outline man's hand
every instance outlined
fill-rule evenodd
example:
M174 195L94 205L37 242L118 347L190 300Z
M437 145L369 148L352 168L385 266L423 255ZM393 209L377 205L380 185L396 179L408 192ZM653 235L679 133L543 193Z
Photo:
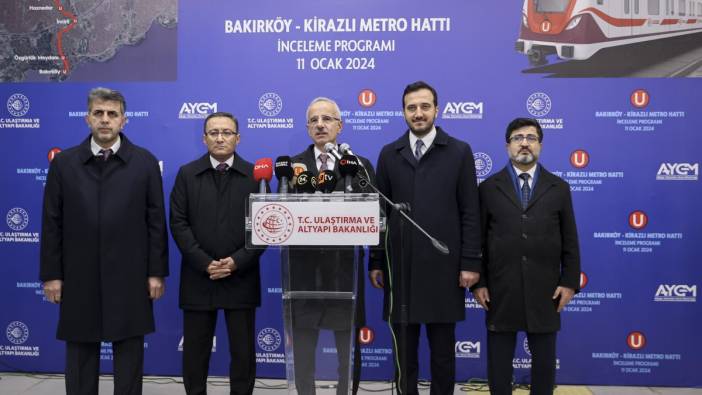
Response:
M489 291L488 291L487 287L482 287L478 288L473 291L473 295L476 300L486 311L489 310L488 304L490 301Z
M558 286L555 291L552 298L555 300L559 297L561 298L557 307L557 312L561 312L565 306L569 303L573 296L574 296L575 290L567 287Z
M163 278L159 277L148 277L147 284L148 291L150 299L156 300L163 296L165 289L165 284Z
M476 272L466 271L461 271L459 277L459 287L468 288L472 287L474 285L479 281L480 277L480 273Z
M211 280L216 280L224 278L230 276L237 268L236 264L231 257L227 257L222 259L211 262L207 269Z
M51 280L43 283L43 290L46 298L49 302L57 304L61 302L62 291L62 287L63 281L61 280Z
M376 288L381 289L384 287L384 281L383 272L380 270L371 270L369 273L369 278L372 286Z

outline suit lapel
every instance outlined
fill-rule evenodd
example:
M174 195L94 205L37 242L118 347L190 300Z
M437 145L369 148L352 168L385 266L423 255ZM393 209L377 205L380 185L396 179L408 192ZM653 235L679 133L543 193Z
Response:
M527 210L541 198L549 189L555 185L555 181L553 176L550 172L546 171L543 167L539 165L540 167L539 175L531 198L527 207Z
M402 157L414 168L418 167L418 162L415 157L409 143L409 130L398 139L394 143L394 147L397 151L401 157Z
M513 182L510 176L507 167L501 171L501 172L497 174L495 180L496 186L499 191L504 194L506 198L510 201L518 208L522 211L522 206L521 202L516 194Z

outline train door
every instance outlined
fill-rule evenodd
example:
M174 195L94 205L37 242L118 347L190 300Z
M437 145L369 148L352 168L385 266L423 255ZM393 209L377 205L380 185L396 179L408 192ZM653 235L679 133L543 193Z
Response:
M603 12L604 14L610 16L614 16L616 19L621 12L615 8L621 8L616 5L620 2L616 0L596 0L594 3L596 4L596 8ZM603 19L596 18L599 26L605 36L605 37L609 37L616 36L617 33L615 28L607 21Z
M636 0L623 0L622 5L623 9L623 13L625 22L622 23L622 27L618 29L620 33L616 35L622 37L631 37L633 34L634 12L634 3L637 3Z

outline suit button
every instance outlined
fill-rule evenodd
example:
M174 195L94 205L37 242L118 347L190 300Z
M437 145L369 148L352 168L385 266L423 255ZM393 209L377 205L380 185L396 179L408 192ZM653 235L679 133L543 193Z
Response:
M527 258L526 256L522 256L522 262L526 263L527 262Z
M522 233L521 238L526 240L528 238L527 235L528 234Z

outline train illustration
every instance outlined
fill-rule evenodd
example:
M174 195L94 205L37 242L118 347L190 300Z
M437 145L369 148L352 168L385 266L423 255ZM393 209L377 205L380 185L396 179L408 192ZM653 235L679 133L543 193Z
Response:
M532 66L548 64L548 56L554 54L563 59L586 60L602 49L702 32L702 0L524 0L520 34L514 48L527 56Z

